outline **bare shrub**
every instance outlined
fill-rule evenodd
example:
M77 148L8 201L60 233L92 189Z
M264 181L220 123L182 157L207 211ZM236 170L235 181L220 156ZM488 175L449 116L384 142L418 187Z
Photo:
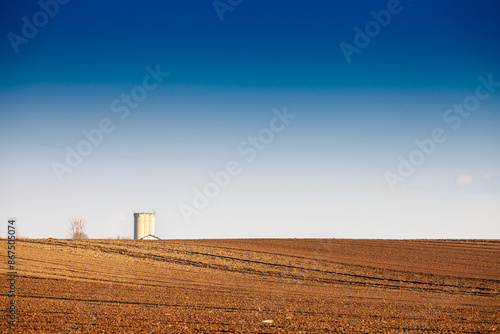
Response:
M86 231L86 220L82 217L72 217L70 220L70 224L68 233L68 237L72 239L87 239L88 237L85 231Z

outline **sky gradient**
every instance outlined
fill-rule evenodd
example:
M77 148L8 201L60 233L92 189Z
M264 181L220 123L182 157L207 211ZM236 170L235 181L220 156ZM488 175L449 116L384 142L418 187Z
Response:
M6 1L0 3L0 127L0 222L15 216L21 236L65 238L70 216L85 216L88 236L95 238L133 236L133 211L157 211L156 234L161 238L311 237L348 238L500 238L500 26L498 1L354 1L346 2L316 1L225 1L215 2L115 1ZM218 185L210 175L225 170L232 161L239 171ZM88 152L75 167L68 166L67 155L78 147ZM348 61L340 46L342 42L357 48ZM412 171L401 177L410 160L417 162ZM371 23L389 12L388 24ZM392 187L387 179L388 172L400 178ZM72 170L58 176L54 165ZM36 33L23 26L39 22ZM195 204L198 191L208 198ZM415 142L427 143L428 155ZM442 142L432 139L437 128ZM83 132L94 134L93 145ZM107 133L96 134L103 123ZM356 37L359 30L366 36Z

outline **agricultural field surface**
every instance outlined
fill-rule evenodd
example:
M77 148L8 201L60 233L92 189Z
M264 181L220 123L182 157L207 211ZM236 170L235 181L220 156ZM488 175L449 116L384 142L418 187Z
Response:
M345 239L250 239L142 241L138 240L106 240L22 239L16 243L16 325L8 324L9 283L7 273L7 241L3 238L0 295L2 307L0 323L0 333L330 333L500 333L500 241L488 240L367 240Z

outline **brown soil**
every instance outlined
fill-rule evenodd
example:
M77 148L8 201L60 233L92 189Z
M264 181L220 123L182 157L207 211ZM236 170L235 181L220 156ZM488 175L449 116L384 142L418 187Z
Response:
M5 238L3 244L0 292L3 307L0 332L91 333L370 333L378 332L391 333L500 333L500 241L429 240L250 239L236 240L165 240L161 241L26 239L17 241L17 325L11 326L7 322L8 291Z

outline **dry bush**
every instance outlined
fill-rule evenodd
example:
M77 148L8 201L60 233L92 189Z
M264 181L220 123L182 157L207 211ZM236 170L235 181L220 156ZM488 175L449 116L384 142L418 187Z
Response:
M68 237L72 239L87 239L88 237L85 231L86 231L86 221L84 218L80 217L72 217L70 220L70 224L68 233Z

